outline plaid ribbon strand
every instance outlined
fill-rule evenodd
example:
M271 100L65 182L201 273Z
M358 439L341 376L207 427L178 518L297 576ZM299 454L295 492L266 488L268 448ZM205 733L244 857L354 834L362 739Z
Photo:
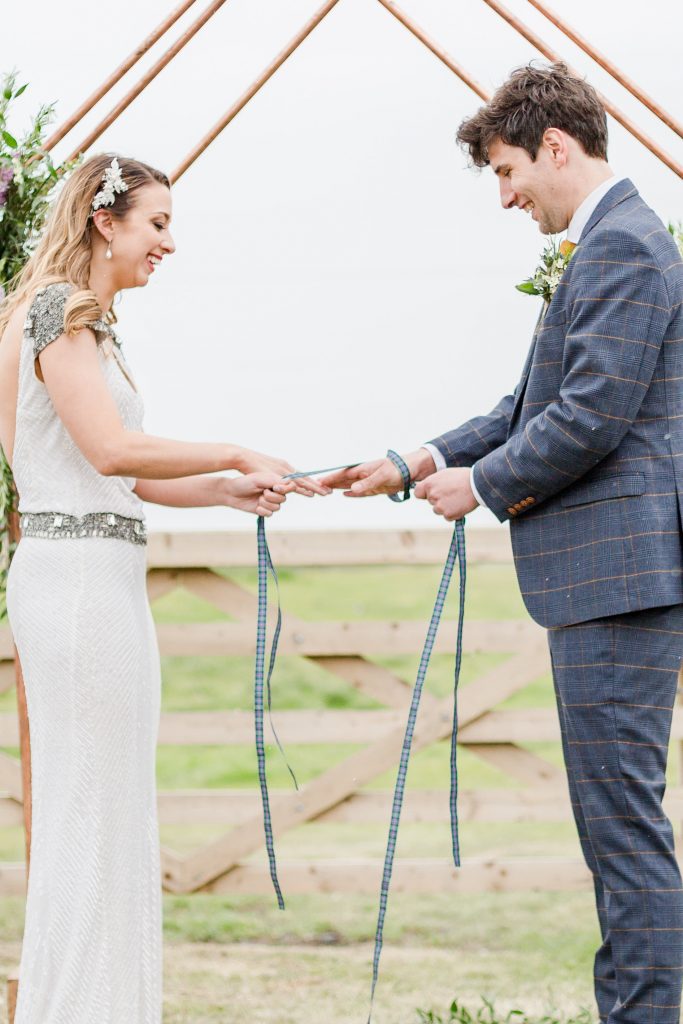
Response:
M369 1024L371 1020L383 941L384 925L409 759L421 696L433 647L456 561L459 569L459 602L454 679L454 708L450 760L450 805L452 852L455 865L460 866L457 802L458 790L457 757L457 692L461 667L466 577L466 561L464 523L463 519L456 522L425 641L413 690L393 797L390 826L383 868L373 959ZM264 517L259 517L257 525L258 577L258 603L254 693L255 711L255 731L259 781L263 806L264 828L270 873L280 909L285 906L278 878L268 791L263 727L264 719L264 690L267 695L268 709L272 727L271 677L274 669L282 621L278 579L267 543ZM267 674L265 668L267 629L268 574L273 577L277 592L277 616ZM390 449L386 455L399 470L403 484L403 494L388 495L392 500L399 502L408 500L412 486L409 469L400 455ZM287 479L294 479L334 470L328 469L291 474ZM283 757L284 751L273 726L273 733ZM292 768L287 764L294 783L298 788ZM353 468L342 465L333 469Z
M457 694L462 658L462 640L464 620L466 565L464 518L456 522L420 660L406 726L393 798L390 825L381 883L379 907L374 946L370 1006L367 1024L371 1024L372 1013L381 957L385 919L411 746L424 682L456 560L459 567L459 604L454 681L454 711L450 763L450 804L452 852L456 867L460 866L457 802L458 787L457 764ZM410 472L398 453L389 452L388 456L401 472L404 484L404 497L393 496L394 500L407 500L410 493Z
M258 577L257 628L254 680L254 715L258 778L262 802L265 840L271 878L276 895L279 909L286 909L278 877L267 779L264 734L264 690L267 695L267 703L269 719L274 738L297 790L298 786L295 774L288 762L282 745L276 732L272 717L272 690L271 681L275 665L282 624L282 618L278 576L270 554L265 529L265 518L259 515L257 523L257 555ZM271 647L267 675L265 671L268 607L268 575L273 577L277 598L277 612L276 623ZM284 479L296 479L353 467L358 463L348 465L291 474Z

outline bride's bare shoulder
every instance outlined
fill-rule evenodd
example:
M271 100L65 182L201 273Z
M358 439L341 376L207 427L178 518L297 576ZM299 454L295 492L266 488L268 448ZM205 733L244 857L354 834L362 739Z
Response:
M17 340L22 335L27 314L30 307L30 299L27 299L14 309L7 323L0 340L5 341Z

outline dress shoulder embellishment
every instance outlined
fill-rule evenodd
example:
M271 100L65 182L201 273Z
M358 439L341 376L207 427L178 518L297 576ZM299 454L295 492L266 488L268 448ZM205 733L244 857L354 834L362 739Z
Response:
M37 291L29 309L24 325L24 334L32 339L33 343L34 356L38 355L45 347L61 335L64 330L64 313L68 295L72 286L65 282L49 285Z
M66 281L49 285L37 291L29 309L24 325L24 334L33 340L34 356L38 356L41 351L64 332L64 315L68 297L74 287ZM88 324L95 333L98 345L108 337L120 350L121 344L112 326L103 316Z

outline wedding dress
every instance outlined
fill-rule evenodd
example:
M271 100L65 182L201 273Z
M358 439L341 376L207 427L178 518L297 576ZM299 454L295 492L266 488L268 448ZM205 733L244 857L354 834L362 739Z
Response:
M134 479L100 475L80 452L61 422L34 367L34 356L63 332L64 309L71 286L57 283L38 292L30 308L22 341L13 471L20 498L22 537L11 564L7 593L8 615L24 674L31 744L32 804L31 855L15 1024L160 1024L162 1011L161 886L155 772L161 683L158 648L146 590L145 528L142 502L133 491ZM143 407L111 326L100 320L93 324L102 371L126 429L142 430Z

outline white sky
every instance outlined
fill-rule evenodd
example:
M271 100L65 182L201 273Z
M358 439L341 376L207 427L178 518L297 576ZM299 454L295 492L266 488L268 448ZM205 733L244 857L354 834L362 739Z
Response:
M460 120L479 106L478 99L375 0L343 0L181 180L174 190L174 232L178 250L143 289L125 294L117 310L125 352L146 400L146 431L187 440L229 440L286 457L303 470L379 456L389 446L405 451L478 413L488 411L517 381L538 311L537 301L513 289L534 267L544 239L525 215L500 209L494 174L469 171L453 139ZM320 5L316 0L230 0L94 146L141 158L170 172ZM36 0L31 4L3 4L0 44L0 71L16 67L30 87L19 102L17 131L41 101L58 100L58 122L66 118L172 8L172 0L117 0L94 11L92 0ZM646 9L616 0L552 0L556 10L681 120L680 40L683 16L680 0L649 0ZM402 0L401 6L486 88L494 89L513 68L539 55L480 0ZM278 528L436 526L430 507L421 501L398 507L382 497L355 503L336 495L323 501L292 498L273 524ZM683 190L679 179L610 119L610 160L616 172L628 174L663 220L683 218ZM681 161L682 143L523 0L508 0L508 6ZM57 159L67 154L206 5L198 2L54 152ZM168 510L147 506L152 529L253 528L253 519L228 509ZM493 526L492 514L479 511L469 521Z

